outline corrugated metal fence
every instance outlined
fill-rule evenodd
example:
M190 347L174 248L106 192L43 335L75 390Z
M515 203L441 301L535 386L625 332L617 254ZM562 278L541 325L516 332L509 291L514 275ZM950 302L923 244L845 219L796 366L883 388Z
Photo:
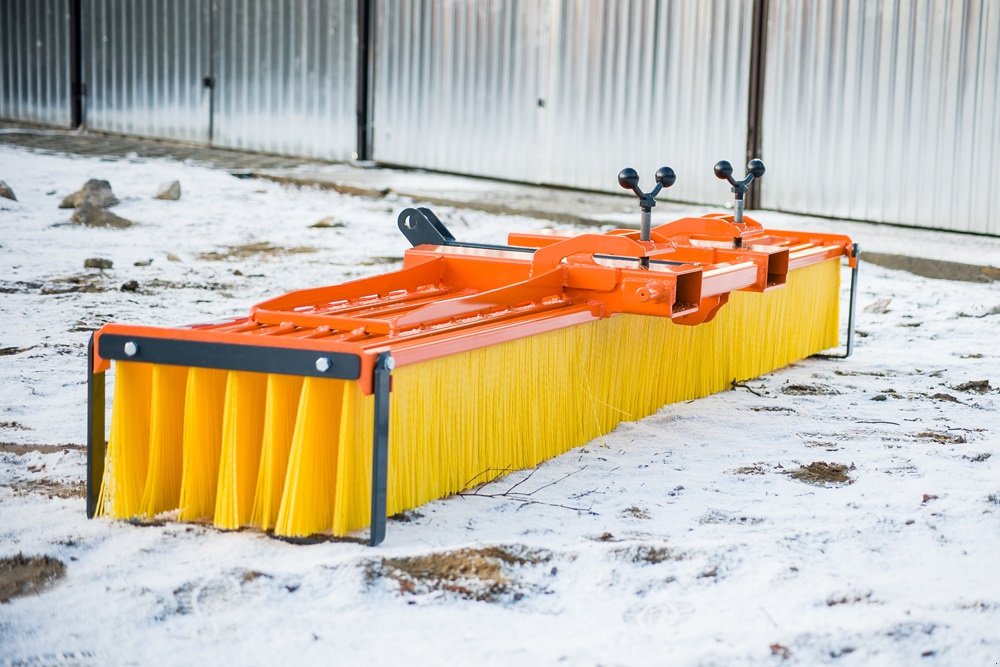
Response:
M764 207L814 214L1000 235L1000 215L993 204L1000 168L1000 0L396 0L0 0L0 117L68 125L72 117L73 39L80 25L87 122L92 128L340 160L367 152L366 128L372 124L372 156L380 162L532 182L617 192L615 175L622 166L636 166L649 186L655 169L665 162L679 173L671 199L715 203L728 200L727 188L712 177L711 165L721 157L742 164L749 147L759 146L769 172L759 185ZM357 54L369 26L359 24L371 7L375 17L371 47L360 63ZM759 129L749 126L757 108L763 112ZM80 22L70 20L74 7L82 7Z
M341 160L352 159L356 146L356 2L352 0L277 0L249 3L244 0L215 0L215 104L213 143L222 146Z
M277 0L265 3L240 0L87 0L83 18L84 50L88 86L87 123L94 129L178 139L229 147L340 160L352 159L355 149L356 51L356 3L352 0Z
M617 191L616 173L624 166L636 166L650 187L656 167L669 163L680 175L670 197L692 201L726 200L727 191L712 177L712 164L725 157L740 163L746 147L746 115L751 0L678 0L674 2L598 0L580 1L512 0L419 0L403 3L381 0L377 7L373 156L379 161L532 182Z
M996 203L1000 172L1000 2L993 0L912 1L876 0L805 3L794 0L771 0L764 107L763 154L769 168L762 190L764 207L815 214L1000 235L1000 216Z
M71 122L70 83L70 23L69 4L64 0L1 0L0 5L0 117L18 120L69 126Z
M85 3L83 18L84 75L88 91L86 117L88 126L94 129L207 143L210 139L211 90L203 86L203 78L211 73L210 32L210 3L202 0L91 0Z

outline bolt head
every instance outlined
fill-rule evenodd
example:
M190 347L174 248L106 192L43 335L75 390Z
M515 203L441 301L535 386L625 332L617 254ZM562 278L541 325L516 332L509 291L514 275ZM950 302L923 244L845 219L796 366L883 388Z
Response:
M390 371L392 371L395 367L395 362L394 358L390 356L385 361L385 368Z
M328 357L318 357L315 363L315 367L317 371L324 373L330 370L332 363Z
M137 344L133 341L127 341L123 347L124 354L128 357L134 357L138 352L138 348Z

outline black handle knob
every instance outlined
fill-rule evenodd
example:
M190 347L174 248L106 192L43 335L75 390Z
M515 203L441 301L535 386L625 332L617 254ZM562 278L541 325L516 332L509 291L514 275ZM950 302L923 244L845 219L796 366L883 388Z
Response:
M629 190L633 190L637 189L639 182L639 176L636 170L632 168L623 168L618 175L618 184L624 189Z
M762 177L765 172L765 165L760 159L753 159L747 165L747 175L741 180L737 180L732 176L733 172L733 166L727 161L723 160L716 163L714 167L715 176L721 180L727 180L732 186L732 190L736 195L736 200L742 200L749 186L754 180Z
M655 177L656 182L664 188L669 188L676 182L676 175L672 168L664 166L657 170Z
M732 165L727 161L723 160L716 163L714 167L714 172L716 177L722 180L727 180L733 183L732 175L733 171Z
M618 176L618 183L623 189L630 190L636 195L642 208L647 209L655 206L655 198L663 188L670 188L676 182L676 175L672 168L663 165L656 171L655 178L657 184L649 193L644 193L639 187L639 176L636 170L630 167L622 169Z

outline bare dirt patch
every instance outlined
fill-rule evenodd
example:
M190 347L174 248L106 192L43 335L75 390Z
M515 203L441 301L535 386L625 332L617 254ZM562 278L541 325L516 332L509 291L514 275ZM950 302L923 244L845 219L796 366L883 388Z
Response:
M940 444L964 444L968 442L965 436L961 434L955 434L946 432L924 431L914 435L914 439L930 441Z
M615 550L614 554L621 559L637 564L646 564L655 565L670 560L679 561L685 558L684 554L676 552L668 547L646 544L641 544Z
M630 518L644 520L650 519L650 514L645 510L637 506L632 506L620 512L623 518Z
M988 380L984 379L982 380L978 380L966 382L953 387L954 390L963 392L984 394L992 390L992 388Z
M15 556L0 558L0 603L7 603L13 598L40 593L56 581L65 575L65 566L61 561L47 556L26 557L21 552Z
M468 548L416 556L383 559L369 563L367 567L367 577L370 583L386 578L396 583L400 593L419 595L436 592L450 593L464 599L488 602L521 599L525 594L540 591L539 586L523 582L519 576L526 567L545 564L553 558L551 552L526 548L522 545L488 547L476 549Z
M764 475L767 471L765 464L759 463L738 467L731 471L731 474L747 476L756 475Z
M84 445L68 443L64 444L22 444L6 442L0 442L0 453L9 453L17 455L22 455L32 452L50 453L57 452L67 452L71 450L75 450L82 451L86 449Z
M782 387L780 391L784 394L789 395L835 395L839 393L833 388L820 385L796 384L790 384Z
M311 246L301 246L287 247L277 246L267 242L253 243L227 247L221 250L205 252L198 255L199 259L206 261L226 261L273 256L284 256L289 255L315 253L318 249Z
M851 484L854 480L847 474L856 468L853 464L849 466L842 464L817 461L800 467L787 473L791 477L803 482L820 486L834 486Z
M31 494L44 495L50 498L84 498L86 490L85 483L81 481L66 482L48 478L28 480L18 480L11 482L9 486L16 497Z

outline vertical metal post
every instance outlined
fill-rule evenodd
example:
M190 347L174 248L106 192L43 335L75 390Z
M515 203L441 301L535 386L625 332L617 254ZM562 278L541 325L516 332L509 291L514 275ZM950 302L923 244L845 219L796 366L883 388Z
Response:
M855 260L855 266L852 268L850 289L849 304L848 325L845 358L850 357L853 351L856 310L856 303L858 283L859 267L859 244L854 243L852 247L852 256Z
M748 161L762 156L762 120L764 109L764 97L769 0L753 0L751 12L751 31L750 56L748 78L749 88L748 95L746 157ZM760 208L760 184L754 189L748 192L746 206L752 210Z
M84 104L85 86L82 75L82 13L81 0L69 0L70 31L69 39L70 85L71 125L74 129L81 127L84 123Z
M372 464L372 486L369 546L376 546L384 540L386 532L388 455L389 405L391 386L391 372L394 367L394 361L390 353L386 351L379 354L375 364L373 382L374 406L374 418Z
M86 497L88 518L93 518L97 510L101 485L103 480L106 449L105 432L105 372L94 372L94 338L92 334L88 347L87 361L88 391L88 423Z
M357 32L358 38L356 54L357 63L356 70L356 150L357 160L364 161L371 159L370 119L371 97L371 73L373 69L374 52L372 48L374 44L372 26L375 11L372 0L357 0L356 8L357 14Z

